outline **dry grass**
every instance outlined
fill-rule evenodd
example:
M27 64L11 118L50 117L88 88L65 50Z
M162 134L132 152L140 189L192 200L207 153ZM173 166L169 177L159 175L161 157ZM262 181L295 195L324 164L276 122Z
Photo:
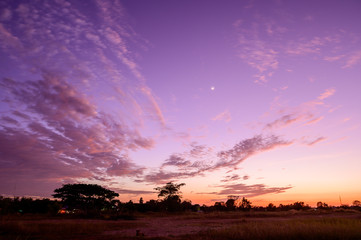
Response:
M0 219L0 239L19 240L72 239L87 240L143 239L164 240L185 239L206 240L227 239L231 240L236 239L248 240L253 239L281 240L290 239L337 239L348 240L361 239L361 212L346 212L339 213L335 212L326 214L314 212L284 212L264 213L258 212L242 213L236 212L216 213L204 213L172 214L168 215L160 214L149 214L137 216L137 220L123 220L113 221L82 219L71 219L47 218L36 216L9 217ZM135 237L135 233L138 228L144 233L146 237Z
M325 240L357 240L361 239L361 219L329 218L326 219L302 219L298 220L264 221L254 221L242 223L216 230L209 230L193 235L186 235L181 238L184 239L191 239L216 240L220 239L233 240L252 240L256 239L265 240L286 240L290 239Z
M32 240L59 239L102 239L103 233L107 231L126 229L137 226L142 226L141 224L130 221L112 221L96 220L74 219L51 219L47 220L18 220L2 221L0 225L0 239Z

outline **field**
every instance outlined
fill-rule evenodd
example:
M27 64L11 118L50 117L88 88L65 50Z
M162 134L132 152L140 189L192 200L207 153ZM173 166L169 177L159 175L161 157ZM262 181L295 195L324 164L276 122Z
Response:
M0 239L28 240L63 239L79 239L100 240L107 239L111 240L120 239L212 239L265 239L269 240L298 239L361 239L361 213L354 211L335 211L321 212L312 210L301 212L296 211L282 212L236 212L192 213L172 214L150 213L142 215L136 215L134 220L107 220L79 219L52 217L46 217L37 215L11 216L1 216ZM135 235L138 230L140 236Z

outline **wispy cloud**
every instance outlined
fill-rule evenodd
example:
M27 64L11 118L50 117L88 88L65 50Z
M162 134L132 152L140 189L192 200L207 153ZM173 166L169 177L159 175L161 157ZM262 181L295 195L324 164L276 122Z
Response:
M292 144L292 141L286 141L277 136L273 135L266 137L259 135L246 139L234 145L231 149L220 151L215 154L207 151L208 147L202 146L198 149L195 145L191 151L181 154L172 154L169 158L165 160L160 169L147 174L142 179L136 180L139 182L163 183L171 180L173 181L184 178L197 176L201 176L207 173L217 170L235 168L241 163L252 156L259 153L271 150L278 147L286 146ZM227 180L234 180L241 178L237 175L233 175L225 178ZM166 167L173 167L173 169L166 169ZM248 176L243 178L244 180L248 179ZM196 151L192 153L196 148Z
M272 43L287 29L275 25L273 21L259 17L257 18L243 19L239 19L233 24L237 32L238 41L237 46L239 51L238 56L246 63L253 68L257 70L257 72L254 76L256 80L254 82L261 84L266 83L278 68L279 64L279 54L278 47ZM266 36L268 37L261 37Z
M335 56L326 56L323 58L325 61L332 62L337 61L345 57L345 55L339 55Z
M236 144L229 150L222 151L218 153L219 161L215 164L214 169L227 167L227 168L236 166L248 158L258 153L264 152L278 147L285 146L292 144L292 141L286 141L282 139L278 136L273 135L266 137L259 135L257 135L252 138L247 139L243 140Z
M244 197L254 197L267 194L277 194L285 192L287 190L292 188L292 186L282 187L269 187L263 184L246 185L246 184L239 183L237 184L232 184L220 185L219 187L224 188L215 194L227 196L230 195L238 195Z
M186 160L181 156L174 154L172 154L169 158L165 160L165 161L162 165L162 167L168 166L172 166L181 167L189 166L191 163L190 161Z
M345 65L341 68L349 68L353 67L353 66L358 64L361 60L361 51L358 51L354 53L349 57L348 56L348 60L347 60Z
M287 61L291 59L300 58L306 56L314 56L313 59L317 61L321 59L332 62L347 58L344 51L345 47L339 43L347 42L355 46L355 42L351 42L347 36L341 35L336 32L332 33L319 32L318 34L301 34L295 33L292 27L292 22L302 22L306 20L301 18L296 19L297 16L292 16L283 12L285 10L282 6L277 12L273 12L272 18L259 13L256 8L244 9L242 15L247 17L236 20L233 25L236 32L237 40L236 46L238 55L242 61L257 71L254 75L255 83L264 84L268 82L279 71L279 67L288 65ZM347 61L343 68L348 68L358 64L361 58L360 51L356 51L353 55L349 56ZM331 51L334 56L329 56Z
M306 122L305 125L309 125L314 124L320 121L325 117L323 116L319 116L321 117L314 118Z
M268 112L263 116L270 116L273 111L276 115L276 119L261 125L263 125L263 130L274 130L290 126L297 123L303 123L304 126L308 125L315 124L325 118L325 116L317 116L317 109L322 106L329 108L330 106L326 105L325 102L326 99L332 96L336 93L336 88L328 88L321 93L318 97L309 101L302 103L295 107L290 108L286 108L285 106L278 104L279 98L276 98L271 107L269 112Z
M224 177L225 178L220 181L222 182L226 182L237 181L241 179L242 177L240 175L236 174L231 174L233 175L228 175ZM243 178L243 180L247 180L245 179Z
M323 100L335 94L336 90L333 88L328 88L330 89L326 89L318 98L319 100Z
M327 37L312 37L314 38L308 40L306 39L302 39L295 42L291 42L286 51L286 53L294 55L303 55L308 54L317 53L321 51L321 47L325 45L328 42L332 41L331 38Z
M274 121L267 124L266 125L264 128L265 129L271 129L276 128L285 127L291 124L301 120L305 117L300 115L294 114L286 114L275 120Z
M326 138L324 137L318 137L318 138L312 141L308 142L307 141L307 145L312 146L322 141L326 140Z
M223 121L227 122L227 123L231 121L232 117L231 119L231 115L229 111L229 110L225 110L225 111L212 118L213 121Z

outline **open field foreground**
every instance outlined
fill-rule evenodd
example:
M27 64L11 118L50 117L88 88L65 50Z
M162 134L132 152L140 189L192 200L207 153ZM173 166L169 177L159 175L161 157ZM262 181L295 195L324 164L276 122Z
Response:
M349 211L345 212L295 212L279 212L273 213L269 212L243 213L192 213L177 215L148 214L136 216L136 220L105 220L49 218L24 216L2 217L0 228L0 239L34 240L57 239L87 239L94 240L107 239L111 240L120 239L248 239L280 239L361 239L361 213ZM137 229L139 233L136 237Z

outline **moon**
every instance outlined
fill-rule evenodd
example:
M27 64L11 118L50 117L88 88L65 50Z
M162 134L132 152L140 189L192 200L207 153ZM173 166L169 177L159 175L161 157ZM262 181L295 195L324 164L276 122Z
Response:
M215 89L215 87L213 86L211 86L211 90L214 91Z

